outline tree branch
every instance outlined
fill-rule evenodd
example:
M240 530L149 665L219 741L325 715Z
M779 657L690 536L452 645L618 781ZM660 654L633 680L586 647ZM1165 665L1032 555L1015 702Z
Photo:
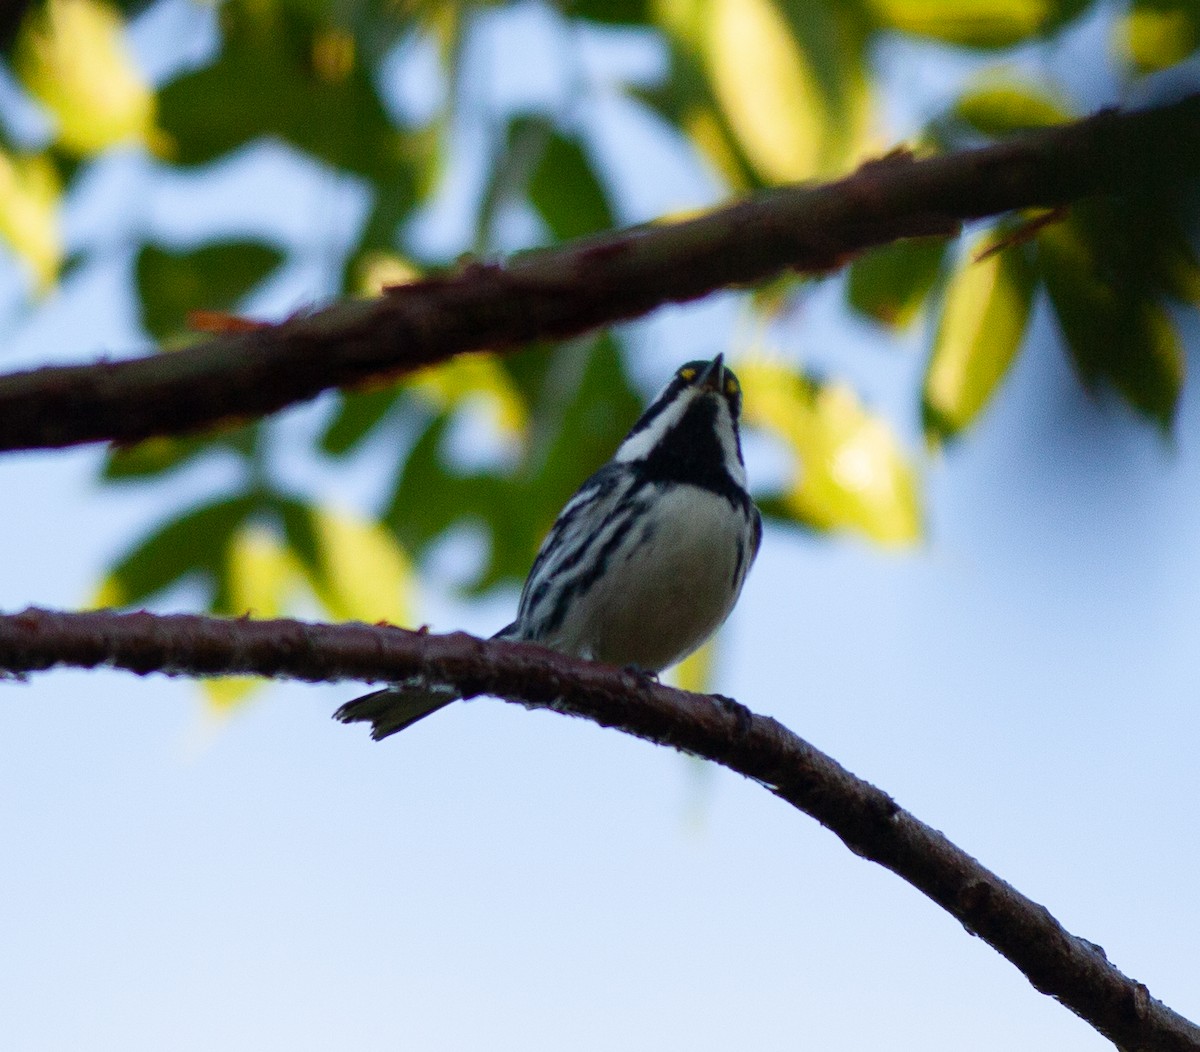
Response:
M312 681L396 680L417 674L452 684L468 697L489 693L531 707L549 708L717 762L753 780L832 830L853 852L889 868L937 903L1021 970L1037 990L1058 999L1123 1050L1200 1050L1200 1029L1149 995L1148 990L1110 965L1101 948L1066 931L1043 906L1033 902L932 829L771 718L755 715L734 701L683 692L641 679L627 671L562 655L532 644L480 640L462 633L435 635L383 626L310 624L294 621L227 620L191 615L158 616L147 613L60 613L33 609L0 618L0 669L16 676L61 666L122 668L140 674L160 672L172 675L252 674Z
M53 367L0 376L0 450L57 447L102 440L128 443L156 435L186 433L275 411L334 387L345 387L410 371L466 351L509 349L535 339L566 337L731 286L757 282L786 271L823 273L863 250L904 237L956 233L960 222L1020 208L1055 206L1087 196L1142 186L1149 177L1200 175L1200 94L1170 105L1132 113L1104 112L1076 123L1039 131L987 148L918 160L903 151L871 163L838 182L770 191L684 222L644 226L515 257L505 265L470 263L455 273L403 286L371 301L341 301L312 315L214 339L177 353L81 366Z

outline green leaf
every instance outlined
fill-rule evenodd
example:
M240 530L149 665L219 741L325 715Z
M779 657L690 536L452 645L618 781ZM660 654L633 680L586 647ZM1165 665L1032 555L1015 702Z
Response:
M176 470L207 454L223 451L232 452L244 459L252 456L260 429L258 422L214 435L184 436L157 436L130 446L114 447L109 450L101 476L108 481L144 479Z
M849 301L856 310L888 326L904 329L915 319L937 279L946 252L947 242L939 237L901 240L871 251L855 260L849 269L848 290Z
M991 398L1013 362L1020 347L1028 321L1034 284L1033 273L1020 247L1004 249L976 262L973 257L986 243L982 239L959 265L947 286L941 316L923 386L923 417L928 436L938 440L955 436L973 422Z
M570 14L590 20L607 24L634 25L650 25L652 3L648 0L570 0L567 9Z
M956 101L953 115L979 132L990 137L1001 137L1022 131L1062 123L1071 119L1071 114L1061 102L1030 84L992 79L965 91Z
M126 606L141 603L188 576L199 575L209 583L216 604L225 591L227 550L233 536L246 519L258 506L257 498L245 495L200 506L167 523L139 542L119 560L106 577L96 600L96 605Z
M451 414L443 413L432 418L411 451L401 470L383 518L406 550L422 554L433 541L452 526L461 522L482 526L495 540L497 533L493 520L503 508L513 501L512 490L502 479L490 474L459 474L442 457L443 439L452 420Z
M307 502L279 495L272 495L268 500L268 505L277 516L282 527L288 551L295 557L297 563L305 572L315 587L322 587L326 585L324 564L321 555L321 546L316 519L316 510Z
M869 9L883 27L950 43L985 49L1004 48L1051 33L1079 15L1091 5L1092 0L867 0Z
M551 129L540 159L530 178L529 191L531 202L546 222L557 240L566 241L613 228L615 223L608 199L594 168L581 143Z
M729 188L743 192L759 189L765 185L741 146L716 98L704 67L701 44L687 27L668 36L671 73L661 84L651 88L639 88L631 94L664 122L663 134L684 133L701 155L725 181Z
M498 209L525 193L557 241L569 240L609 229L615 225L607 197L590 158L581 142L564 134L546 117L535 114L519 114L510 121L503 148L495 158L479 212L477 246L481 252L488 247L492 228Z
M320 442L321 450L333 456L343 456L355 449L389 412L401 396L402 389L391 385L364 391L342 391L338 408L322 435Z
M642 400L630 384L618 343L611 333L606 332L593 339L566 344L557 354L536 397L533 427L536 440L530 450L525 475L530 492L542 495L532 500L538 511L533 515L538 542L551 525L561 507L589 475L608 461L642 411Z
M1166 428L1173 420L1185 370L1182 342L1163 306L1161 297L1185 287L1179 272L1190 268L1194 288L1195 266L1185 242L1154 203L1112 199L1076 205L1069 220L1043 230L1037 238L1038 263L1074 364L1086 385L1111 384L1131 406Z
M402 212L415 198L415 182L411 157L412 139L393 126L377 93L372 72L362 57L372 43L338 26L324 9L319 18L292 5L265 0L259 3L225 3L220 10L223 45L217 60L210 66L184 74L160 92L160 121L173 143L173 157L179 164L203 164L260 137L275 136L339 169L356 173L400 196L401 205L389 204L388 213ZM394 33L405 24L395 8L389 12Z
M152 245L145 246L139 253L136 270L144 323L149 332L160 340L185 330L188 312L199 309L224 311L232 308L256 285L282 261L283 255L278 249L255 242L225 242L183 252L174 252Z

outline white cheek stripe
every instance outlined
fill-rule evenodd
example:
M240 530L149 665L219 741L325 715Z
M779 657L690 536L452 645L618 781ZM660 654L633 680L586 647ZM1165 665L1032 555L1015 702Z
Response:
M666 432L678 424L691 399L687 397L679 397L656 417L647 428L626 439L617 450L613 459L619 462L628 462L645 458Z
M739 457L737 435L728 404L722 399L719 404L716 432L721 445L726 470L735 483L744 489L747 483L745 469Z

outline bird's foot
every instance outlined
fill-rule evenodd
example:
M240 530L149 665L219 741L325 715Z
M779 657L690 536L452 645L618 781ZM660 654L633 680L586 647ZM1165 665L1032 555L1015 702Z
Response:
M645 669L635 664L627 664L621 669L626 673L632 676L637 682L638 686L645 688L651 687L659 684L659 677L657 672Z

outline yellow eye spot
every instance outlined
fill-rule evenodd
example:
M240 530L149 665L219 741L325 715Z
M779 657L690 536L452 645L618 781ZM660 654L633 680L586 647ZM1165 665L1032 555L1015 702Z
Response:
M679 376L686 381L691 381L696 377L697 371L693 368L684 368L679 371Z
M731 376L726 379L725 389L727 395L732 396L737 394L739 390L738 382Z

